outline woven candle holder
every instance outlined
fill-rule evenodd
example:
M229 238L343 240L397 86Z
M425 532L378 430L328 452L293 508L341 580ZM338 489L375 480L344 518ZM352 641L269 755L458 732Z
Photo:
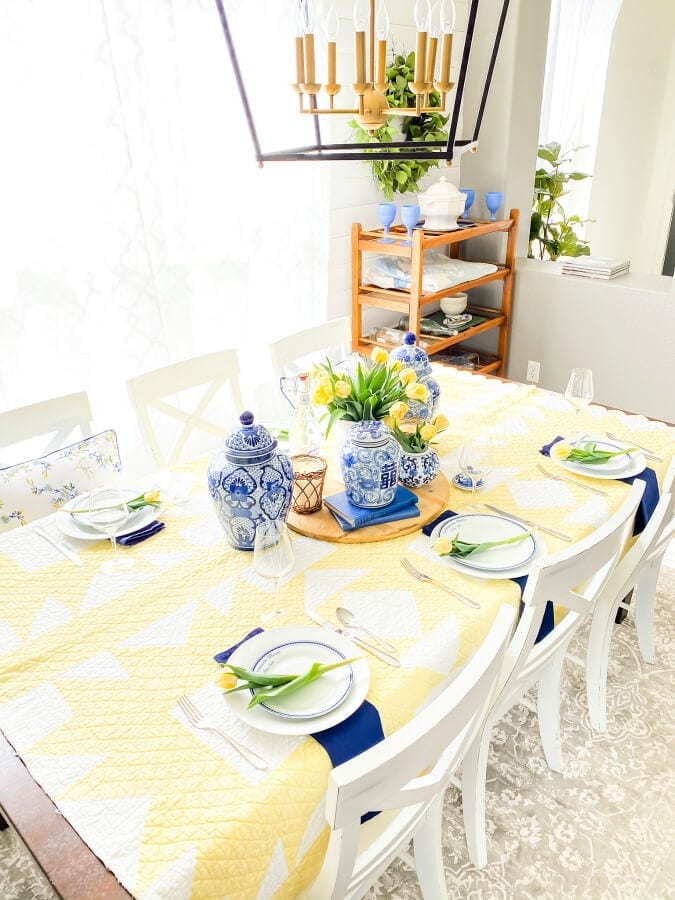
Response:
M327 468L326 460L317 456L299 454L291 457L293 472L292 508L294 512L301 514L308 514L321 510L323 486Z

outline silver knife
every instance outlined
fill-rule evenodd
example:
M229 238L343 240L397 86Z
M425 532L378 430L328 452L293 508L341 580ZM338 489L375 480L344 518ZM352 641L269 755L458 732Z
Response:
M524 525L538 529L567 542L572 542L572 538L565 534L514 514L510 512L486 503L484 506L489 509L502 515L512 519Z
M395 667L399 667L400 663L397 658L375 646L355 636L344 629L334 624L329 620L315 613L311 610L306 609L304 613L317 624L323 627L331 630L346 637L358 646L379 658L388 664Z
M82 566L82 561L77 553L69 548L63 543L55 540L45 531L40 526L33 526L32 529L34 533L46 540L56 549L62 554L78 566Z
M633 441L631 442L626 441L609 432L605 432L606 436L612 440L619 441L626 444L630 443L630 445L636 447L642 451L645 457L657 462L663 462L663 459L657 455L651 450Z

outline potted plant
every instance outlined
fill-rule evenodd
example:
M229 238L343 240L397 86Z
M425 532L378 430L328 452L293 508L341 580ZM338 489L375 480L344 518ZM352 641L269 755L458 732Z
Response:
M431 443L437 435L448 427L448 420L443 414L439 414L430 422L416 422L393 419L390 425L393 434L402 449L399 466L399 480L403 485L413 488L422 486L431 482L440 471L440 460Z
M560 256L577 257L591 254L589 242L579 237L574 228L592 220L585 220L576 215L567 216L561 198L566 196L565 186L571 181L580 181L592 176L578 171L565 171L562 167L571 162L571 156L579 147L561 154L561 146L557 141L539 146L537 157L547 163L547 167L538 167L535 174L533 205L530 225L529 248L528 258L557 260Z
M433 167L438 166L437 160L397 160L393 157L387 160L376 160L371 163L374 179L387 200L392 200L394 193L405 193L418 191L420 179ZM409 88L409 82L414 80L415 52L405 55L396 55L386 73L388 85L385 95L390 107L399 108L415 107L415 94ZM395 117L406 140L413 142L432 140L447 140L448 135L443 129L449 118L439 113L425 113L420 116ZM355 140L361 143L390 143L398 137L396 128L393 123L394 117L389 116L386 124L371 135L354 120L348 123L355 131ZM434 89L429 96L429 105L439 107L440 95ZM392 155L398 151L392 148Z

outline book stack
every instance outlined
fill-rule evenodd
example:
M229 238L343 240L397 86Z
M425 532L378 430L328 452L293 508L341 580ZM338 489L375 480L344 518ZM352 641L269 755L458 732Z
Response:
M403 486L399 485L391 503L384 507L372 509L367 509L355 506L350 503L345 492L341 492L324 498L323 502L332 514L344 532L372 525L409 518L418 517L420 513L417 506L418 498L413 492Z
M626 259L587 256L589 257L565 258L562 262L562 273L572 275L594 278L609 279L617 277L629 271L630 260Z

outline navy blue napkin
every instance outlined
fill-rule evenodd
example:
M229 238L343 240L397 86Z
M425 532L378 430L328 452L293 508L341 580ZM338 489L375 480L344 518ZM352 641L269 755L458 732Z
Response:
M345 720L326 730L310 734L326 751L334 767L356 756L385 738L379 713L375 706L365 699L361 706ZM250 632L239 642L214 656L214 660L219 663L226 663L235 650L251 637L263 632L263 628L256 628ZM370 812L362 816L362 821L366 821L378 813Z
M536 643L540 641L549 633L554 629L554 610L552 601L547 601L544 614L540 628L534 643ZM425 535L430 536L434 528L442 522L458 514L451 510L447 510L442 513L433 521L424 526L422 530ZM519 585L521 592L521 597L526 585L528 575L508 579ZM521 599L520 604L520 614L522 614L523 604Z
M127 533L116 538L116 543L125 546L132 546L145 540L156 534L165 528L165 523L155 520L150 523L132 532Z
M653 469L646 467L640 474L623 478L614 479L631 485L637 478L645 482L645 489L636 513L633 535L637 535L642 532L658 504L660 495L657 476ZM543 445L539 452L543 455L550 456L550 450L555 443L563 440L563 436L556 436L550 443Z

